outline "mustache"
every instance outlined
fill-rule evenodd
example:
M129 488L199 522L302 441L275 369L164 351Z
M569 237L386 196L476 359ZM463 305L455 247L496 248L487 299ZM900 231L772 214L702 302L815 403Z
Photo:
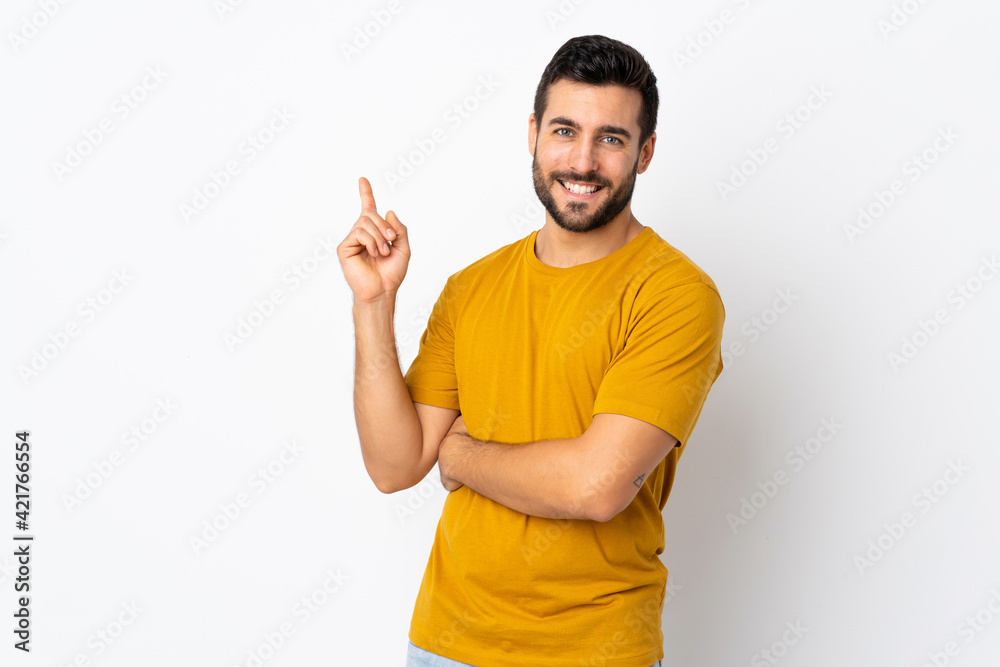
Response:
M572 181L592 183L602 187L609 187L612 185L610 181L594 173L586 174L580 174L576 172L554 172L549 175L552 180Z

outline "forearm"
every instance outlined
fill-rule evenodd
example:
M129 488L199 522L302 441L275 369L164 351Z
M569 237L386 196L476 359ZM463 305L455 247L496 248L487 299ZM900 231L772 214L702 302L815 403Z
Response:
M364 463L370 476L380 490L390 493L417 467L422 453L422 434L419 419L403 378L397 355L393 324L395 300L394 295L376 303L355 302L353 309L356 344L354 395L354 409Z
M588 463L588 453L580 438L547 440L518 444L512 444L477 440L462 431L449 434L440 447L439 466L442 473L500 504L528 515L556 519L592 519L593 513L588 497L581 493Z

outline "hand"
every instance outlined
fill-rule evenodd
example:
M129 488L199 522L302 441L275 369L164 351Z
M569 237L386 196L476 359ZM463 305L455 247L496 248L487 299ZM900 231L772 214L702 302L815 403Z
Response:
M362 207L360 216L345 239L337 248L342 269L356 301L372 302L388 296L394 296L406 274L410 253L407 230L393 211L389 211L384 219L378 214L371 186L365 176L358 179Z
M441 481L445 489L449 492L456 490L464 485L457 480L449 476L447 472L450 460L449 455L454 452L455 437L468 434L463 417L461 413L456 419L443 440L439 448L438 464Z

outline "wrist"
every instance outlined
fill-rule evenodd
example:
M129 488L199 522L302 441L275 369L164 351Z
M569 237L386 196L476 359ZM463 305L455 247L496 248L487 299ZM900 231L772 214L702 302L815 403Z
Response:
M455 464L461 453L461 449L464 443L462 438L463 434L459 431L450 431L442 441L439 447L439 453L438 458L440 471L447 476L453 478L456 473Z
M369 299L365 299L353 298L353 309L355 313L378 312L383 312L387 311L391 313L394 311L396 299L396 292L386 292L379 296Z
M363 325L375 325L380 326L392 323L394 319L395 303L395 294L383 296L372 300L355 300L352 307L352 312L355 323Z

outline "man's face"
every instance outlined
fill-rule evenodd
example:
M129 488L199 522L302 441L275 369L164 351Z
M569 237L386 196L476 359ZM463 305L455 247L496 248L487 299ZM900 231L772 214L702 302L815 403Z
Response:
M531 116L529 123L529 147L533 156L532 169L535 191L554 221L563 229L583 233L603 227L625 210L631 199L637 173L644 172L652 156L655 134L640 147L638 117L642 98L638 91L615 85L597 86L559 79L550 86L541 125Z

